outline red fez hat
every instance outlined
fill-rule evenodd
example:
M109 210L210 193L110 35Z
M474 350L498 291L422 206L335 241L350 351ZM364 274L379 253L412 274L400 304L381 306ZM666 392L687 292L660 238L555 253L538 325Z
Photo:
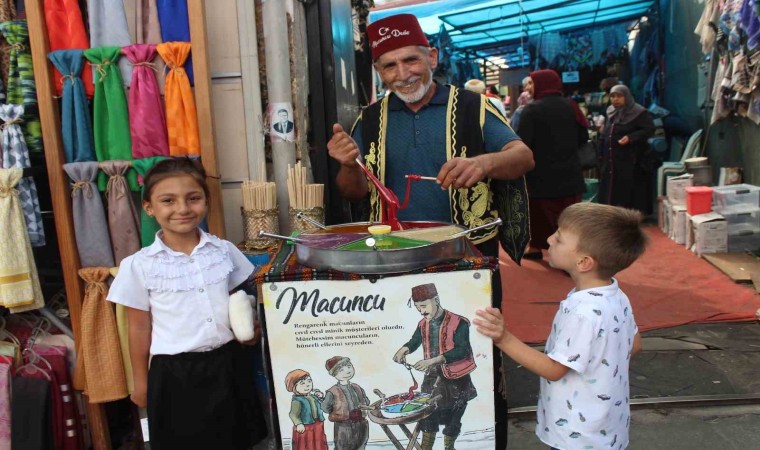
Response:
M429 283L422 285L416 286L412 288L412 300L415 302L419 302L423 301L428 300L438 295L436 287L434 283Z
M327 371L328 371L330 375L334 376L337 371L341 366L350 361L350 359L346 357L340 356L334 356L326 361L325 367Z
M367 27L367 34L369 38L373 62L375 61L382 55L387 52L408 46L420 46L431 47L416 18L413 14L397 14L399 15L390 16L371 23Z

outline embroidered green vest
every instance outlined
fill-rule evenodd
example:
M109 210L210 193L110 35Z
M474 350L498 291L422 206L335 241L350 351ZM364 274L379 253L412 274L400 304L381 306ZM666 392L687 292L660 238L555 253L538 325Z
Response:
M484 229L471 233L468 237L476 244L484 242L498 235L503 247L514 261L519 263L530 238L529 230L528 198L524 177L517 180L499 180L485 179L470 188L448 190L452 221L456 224L471 228L487 223L501 217L504 224L497 229ZM487 97L451 87L447 105L446 150L447 159L473 157L484 153L483 129L487 110L493 113L508 126L506 121ZM381 182L385 184L385 168L388 104L390 96L386 97L365 109L357 120L361 120L364 159L367 167ZM369 221L380 221L384 220L381 199L373 184L369 182ZM468 132L472 130L481 132Z

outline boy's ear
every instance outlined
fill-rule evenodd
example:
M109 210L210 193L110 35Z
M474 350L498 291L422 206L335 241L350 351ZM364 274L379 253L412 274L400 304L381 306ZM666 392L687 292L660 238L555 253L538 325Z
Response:
M577 264L577 268L579 273L585 273L590 272L596 269L597 265L597 261L592 257L588 255L585 255L580 257L576 264Z

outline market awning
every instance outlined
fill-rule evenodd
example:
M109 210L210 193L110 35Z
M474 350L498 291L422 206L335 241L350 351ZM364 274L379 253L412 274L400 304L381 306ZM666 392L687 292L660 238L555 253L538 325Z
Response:
M370 21L401 13L410 13L417 16L425 33L437 34L442 24L448 32L453 43L458 50L476 52L480 55L492 55L503 54L505 49L530 36L551 32L559 32L636 19L646 14L655 0L442 0L438 1L370 12Z

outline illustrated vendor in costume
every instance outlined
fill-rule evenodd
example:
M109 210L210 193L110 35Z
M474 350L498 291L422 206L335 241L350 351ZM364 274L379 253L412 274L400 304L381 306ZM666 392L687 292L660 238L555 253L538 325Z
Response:
M324 431L324 417L321 405L322 392L313 390L313 382L309 372L297 368L287 374L285 380L286 389L293 394L289 415L293 423L292 444L292 450L328 450L326 435Z

